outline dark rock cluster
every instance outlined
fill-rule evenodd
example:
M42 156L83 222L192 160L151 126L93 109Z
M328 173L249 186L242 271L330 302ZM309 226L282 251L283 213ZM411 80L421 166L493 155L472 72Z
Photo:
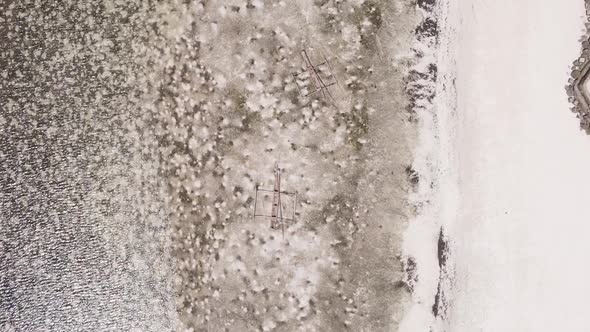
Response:
M574 61L572 65L571 77L568 82L566 90L569 100L572 105L571 110L576 113L580 123L580 128L590 134L590 91L587 84L589 76L590 64L590 1L585 1L587 18L585 23L586 29L585 34L581 37L582 53L579 58Z

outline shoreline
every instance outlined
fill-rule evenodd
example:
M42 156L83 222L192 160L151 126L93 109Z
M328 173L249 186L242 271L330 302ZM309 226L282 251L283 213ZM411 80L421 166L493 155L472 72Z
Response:
M449 44L450 29L448 0L419 2L427 14L425 24L433 31L422 38L418 37L418 47L425 47L428 56L416 68L432 68L429 82L425 90L430 91L430 95L423 95L417 114L420 123L419 138L412 167L419 176L419 184L411 197L411 201L417 208L417 212L404 235L404 254L406 265L413 267L406 272L406 278L413 288L412 304L399 330L408 332L420 330L442 331L449 308L449 294L452 286L453 270L449 264L451 257L447 225L454 218L457 196L457 189L454 183L453 157L450 153L454 138L451 129L454 119L455 99L453 63L449 61L453 46ZM424 85L418 89L423 94Z

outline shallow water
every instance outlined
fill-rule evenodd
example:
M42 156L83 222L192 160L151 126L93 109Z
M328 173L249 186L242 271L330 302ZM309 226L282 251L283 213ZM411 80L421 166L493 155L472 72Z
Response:
M0 324L18 330L131 330L154 331L192 329L197 331L294 330L323 331L395 331L410 296L400 260L402 234L416 207L407 200L416 179L411 170L419 104L423 96L414 97L420 90L408 90L408 83L426 79L415 66L421 54L416 48L415 30L422 16L411 1L392 2L284 1L131 2L73 3L4 2L1 6L0 138L1 282ZM283 171L282 186L298 193L296 220L282 234L268 227L268 220L253 217L256 185L273 188L273 166L278 162ZM327 59L336 82L326 95L302 96L291 74L305 69L300 52L306 50L315 64Z

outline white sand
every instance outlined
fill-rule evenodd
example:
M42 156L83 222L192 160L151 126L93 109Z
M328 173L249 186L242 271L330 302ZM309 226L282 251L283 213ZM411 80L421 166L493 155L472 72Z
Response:
M438 142L438 177L433 210L439 214L431 223L431 229L443 223L449 231L455 277L448 320L438 327L447 331L588 331L590 284L587 280L590 269L590 252L587 184L590 167L590 137L578 130L578 121L569 109L564 87L567 83L569 65L579 54L579 38L583 31L584 5L582 0L449 0L447 22L441 45L450 45L450 51L443 53L441 72L453 73L456 80L456 96L450 88L439 95L439 121L437 129L443 136ZM427 331L432 322L407 319L406 331ZM435 294L432 282L420 285L422 294ZM454 97L457 103L456 111L445 107ZM423 298L423 313L433 302ZM458 204L456 217L447 208ZM453 76L438 83L450 86ZM438 270L420 271L438 276ZM454 190L458 189L458 201L454 202ZM445 143L446 134L451 136L450 144ZM432 259L426 264L432 268Z
M542 1L461 1L455 0L459 11L457 61L458 122L456 144L459 185L462 201L458 220L450 226L456 270L456 282L449 331L588 331L590 285L587 281L590 247L587 211L588 201L587 176L590 169L590 138L578 130L576 117L569 112L564 87L567 81L569 65L578 55L578 39L582 32L584 8L582 0Z

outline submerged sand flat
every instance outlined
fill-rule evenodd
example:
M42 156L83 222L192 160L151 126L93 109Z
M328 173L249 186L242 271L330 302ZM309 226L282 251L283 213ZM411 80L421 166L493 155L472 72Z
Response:
M0 157L2 249L0 295L0 323L16 330L70 330L317 331L395 331L410 298L411 283L401 261L402 235L417 208L407 200L419 179L411 167L421 103L433 93L419 93L436 72L434 68L416 67L423 54L416 46L416 28L423 19L422 7L413 1L231 1L199 1L72 3L9 2L1 5L2 23L10 28L0 31L1 72ZM281 187L297 194L296 218L283 231L271 229L269 219L254 217L256 187L273 188L275 164L282 169ZM309 80L296 81L292 74L306 70L301 51L305 50L314 64L328 60L334 81L327 94L304 95L299 89L310 89Z
M175 229L174 255L178 260L181 281L179 303L183 323L196 329L226 330L330 331L351 330L384 331L395 330L408 291L401 286L400 238L411 211L406 199L410 186L406 170L411 163L411 149L415 128L409 113L404 81L414 56L410 50L417 18L416 9L411 3L306 1L251 3L224 1L191 8L200 19L175 27L182 32L172 51L175 62L165 67L171 96L164 96L167 142L170 146L170 208ZM256 184L272 189L275 162L283 169L282 185L287 191L298 191L297 220L287 228L284 234L269 227L269 220L252 217ZM291 74L302 71L301 50L306 50L314 63L322 62L325 54L339 83L329 89L335 99L315 95L310 98L302 97Z

